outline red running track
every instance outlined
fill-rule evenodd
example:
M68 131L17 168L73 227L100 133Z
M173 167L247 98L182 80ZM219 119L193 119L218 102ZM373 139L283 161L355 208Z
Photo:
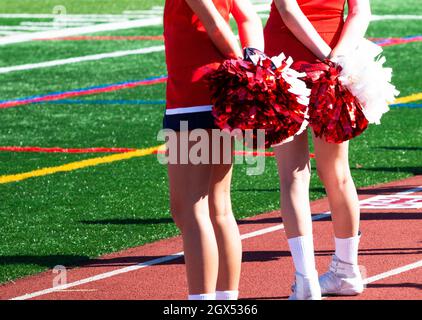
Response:
M389 196L412 189L410 193L396 196L390 205L373 209L362 209L362 221L361 226L362 236L359 262L365 268L368 278L382 274L386 277L370 283L363 294L349 299L422 299L421 283L422 275L422 241L421 237L422 221L422 176L415 176L407 179L359 190L361 200L385 195ZM52 282L56 274L49 271L0 286L0 299L22 298L51 299L185 299L187 290L184 271L183 258L175 259L132 271L116 274L141 263L182 251L181 237L176 237L143 246L104 256L80 267L68 270L67 277L68 289L58 292L52 290ZM293 266L283 231L279 228L281 221L278 212L272 212L239 221L242 235L248 234L252 237L243 240L243 265L240 292L240 299L286 299L290 292L290 287L293 277ZM333 236L331 223L328 216L322 219L314 221L314 230L317 265L319 272L324 272L329 264L333 247ZM328 210L327 198L312 202L312 213L319 214ZM267 230L273 226L279 230L255 236L249 232ZM407 204L411 202L418 208L392 208L403 202ZM398 274L383 274L392 270L411 265L411 270L398 270ZM76 286L74 282L80 280L85 283ZM30 296L23 295L39 292ZM330 297L329 299L346 299Z

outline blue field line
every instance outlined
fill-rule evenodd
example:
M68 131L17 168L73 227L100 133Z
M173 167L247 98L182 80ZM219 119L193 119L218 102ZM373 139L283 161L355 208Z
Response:
M139 82L144 81L156 80L165 78L168 76L166 75L162 75L160 76L150 77L145 79L139 80L129 80L121 82L108 84L105 84L94 86L82 88L70 90L68 91L61 91L44 94L31 96L27 97L19 98L8 100L0 100L0 103L6 103L14 101L22 101L29 100L37 98L40 98L52 95L58 95L68 93L75 93L85 91L105 88L115 86L130 84Z
M390 105L390 108L422 108L422 104L420 103L400 103L398 104L394 104Z
M384 39L382 40L374 41L375 44L380 45L386 43L388 43L392 40L390 39Z
M390 42L395 39L393 38L385 38L385 39L374 41L374 43L379 45ZM422 35L410 35L412 36L400 37L398 39L406 40L410 40L421 37Z
M422 37L422 34L418 35L414 35L410 36L402 37L402 39L406 39L407 40L416 38L421 37Z
M33 104L73 104L73 105L77 104L100 105L161 105L166 103L166 100L87 100L67 99L61 99L63 100L37 102Z

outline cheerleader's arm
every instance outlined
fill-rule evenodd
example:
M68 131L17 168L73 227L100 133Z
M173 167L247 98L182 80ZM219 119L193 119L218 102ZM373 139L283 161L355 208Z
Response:
M243 47L250 47L255 48L261 51L264 51L264 46L263 29L261 20L257 14L249 0L234 0L233 5L232 14L238 26L240 40Z
M324 60L330 55L331 51L330 47L319 34L306 16L302 11L296 0L275 0L276 6L284 22L291 32L312 52L320 59Z
M204 26L209 36L215 45L226 58L234 58L243 57L243 54L236 37L228 24L221 15L215 6L212 0L185 0L192 10L198 17Z
M364 37L370 22L371 12L369 0L348 0L348 14L341 34L340 39L330 55L331 57L344 55L350 52L353 52Z

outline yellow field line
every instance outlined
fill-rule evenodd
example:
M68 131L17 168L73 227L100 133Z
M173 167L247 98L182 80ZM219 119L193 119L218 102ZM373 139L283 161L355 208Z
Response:
M422 93L416 93L418 94L413 94L409 96L398 98L397 98L395 102L396 104L401 103L407 103L422 100Z
M44 176L61 172L66 172L93 166L125 160L137 157L140 157L152 154L161 148L163 146L157 146L149 148L141 149L129 152L116 154L108 156L100 157L78 161L58 166L44 168L28 172L17 174L0 176L0 184L3 184L20 181L31 178Z
M160 145L151 148L141 149L129 152L116 154L108 156L95 158L74 162L67 164L54 167L49 167L18 174L0 176L0 184L3 184L20 181L31 178L36 177L44 176L61 172L66 172L93 166L125 160L137 157L140 157L152 154L164 146ZM396 99L395 103L407 103L422 100L422 92L408 96L399 98Z

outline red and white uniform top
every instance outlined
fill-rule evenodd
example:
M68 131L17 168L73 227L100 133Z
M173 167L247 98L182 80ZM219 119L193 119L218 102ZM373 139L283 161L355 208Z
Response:
M197 16L191 9L185 0L166 0L164 14L164 33L166 53L166 60L168 72L168 77L166 97L166 114L169 115L196 112L209 111L211 110L210 94L206 83L204 77L207 73L218 68L225 59L210 39L203 25ZM232 8L233 0L213 0L216 7L224 19L228 22L230 18L230 13Z

